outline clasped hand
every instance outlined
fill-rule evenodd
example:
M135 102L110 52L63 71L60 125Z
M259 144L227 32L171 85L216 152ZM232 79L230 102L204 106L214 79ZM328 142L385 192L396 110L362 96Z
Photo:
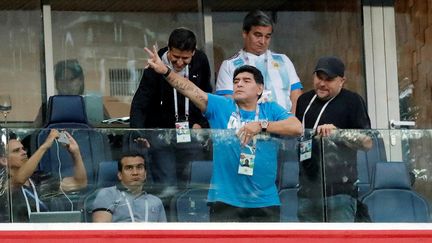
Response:
M242 146L243 146L249 143L253 137L261 131L261 127L259 122L251 122L244 125L244 126L240 128L237 134L237 136L238 136Z

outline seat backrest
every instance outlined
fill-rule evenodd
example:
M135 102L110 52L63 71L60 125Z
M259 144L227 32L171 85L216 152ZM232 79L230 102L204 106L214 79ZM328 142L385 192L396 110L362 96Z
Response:
M103 161L99 163L98 168L96 183L96 188L100 188L113 186L119 181L117 176L118 172L118 166L117 161Z
M281 173L279 181L279 186L278 184L279 189L288 188L298 188L299 186L299 162L297 161L285 161L282 165Z
M171 221L184 222L209 222L209 208L207 204L207 195L212 173L212 161L206 160L190 161L190 176L187 189L179 193L171 200L170 209Z
M373 145L371 149L367 151L358 150L357 155L358 188L359 190L358 196L362 196L369 191L371 187L373 174L375 169L375 164L378 162L383 162L387 161L385 147L383 139L379 132L374 132L376 133L371 134Z
M285 161L282 165L282 170L281 177L279 181L279 195L281 203L280 212L280 222L298 222L297 212L298 210L298 198L297 193L299 189L299 161Z
M86 169L88 182L89 186L94 185L98 163L101 161L111 160L110 146L107 137L103 134L95 130L85 130L81 129L77 130L65 129L70 133L79 145L84 165ZM60 144L54 144L44 155L39 165L39 169L44 173L49 173L57 176L59 172L59 166L61 166L62 177L71 176L73 175L73 162L72 158L66 149ZM49 131L45 129L38 134L37 141L37 145L38 147L45 141Z
M212 173L212 168L213 164L212 161L208 160L198 160L196 161L191 161L190 166L190 176L188 185L189 189L190 187L203 186L208 188L211 179Z
M44 127L57 128L92 128L88 123L84 100L82 96L78 95L54 95L49 98L48 105L48 114L47 123Z
M195 188L191 189L187 189L172 199L170 208L171 212L171 221L182 222L209 222L209 208L207 204L207 197L208 189Z
M102 161L106 161L111 159L111 152L108 137L104 134L94 129L87 123L87 118L83 98L78 95L58 95L50 97L49 101L48 122L43 130L36 135L36 148L43 144L52 128L67 130L74 138L80 147L80 151L83 159L87 174L89 186L94 185L98 163ZM64 147L59 145L58 147L54 145L45 153L39 165L39 169L44 173L50 173L58 176L59 167L61 162L61 169L62 177L73 175L73 163L72 159L67 151Z
M368 208L369 215L373 223L374 222L429 222L429 204L421 195L412 190L410 183L410 178L406 164L402 162L380 162L376 164L373 183L371 191L363 197L362 201Z

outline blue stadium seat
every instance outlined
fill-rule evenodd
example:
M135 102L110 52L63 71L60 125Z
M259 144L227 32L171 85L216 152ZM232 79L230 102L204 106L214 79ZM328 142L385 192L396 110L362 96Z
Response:
M85 110L83 98L78 95L58 95L50 97L48 105L48 121L44 129L37 134L36 141L36 147L39 147L45 140L51 128L66 130L72 135L79 145L81 153L86 169L88 179L89 187L94 186L97 168L99 162L111 159L111 154L109 142L107 136L92 128L87 122L87 116ZM39 169L44 173L58 175L59 167L61 161L61 171L62 177L71 176L73 173L73 164L72 159L66 149L59 145L58 147L54 144L45 154L39 165ZM60 162L57 156L57 151L59 154Z
M93 202L98 192L101 188L114 186L118 181L117 173L118 169L117 161L103 161L99 163L97 172L96 189L91 192L87 195L82 203L84 212L83 216L84 218L84 222L92 222L92 214Z
M298 200L297 193L299 189L299 165L298 161L287 161L282 164L282 170L281 177L279 181L279 195L281 203L280 212L280 222L298 222L297 212L298 206Z
M375 164L378 162L383 162L387 161L385 148L383 139L377 130L376 132L372 134L373 145L371 149L367 151L358 150L357 155L358 188L358 194L360 198L362 196L370 190L372 180L373 172L375 168Z
M190 169L190 177L187 189L181 192L172 199L170 209L171 221L184 222L209 222L209 208L207 204L207 195L212 172L212 161L192 161Z
M376 166L372 188L370 192L363 197L361 201L368 207L368 211L372 222L429 222L429 203L420 195L412 190L407 167L405 163L401 162L378 162Z
M119 180L117 175L118 173L118 162L116 161L103 161L99 163L98 172L97 170L96 188L101 188L114 186Z

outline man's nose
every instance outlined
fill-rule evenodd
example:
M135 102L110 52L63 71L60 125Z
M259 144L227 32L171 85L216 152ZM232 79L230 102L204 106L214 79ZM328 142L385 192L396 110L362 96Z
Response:
M319 82L320 87L321 86L324 86L325 84L325 80L320 78L318 78Z
M182 66L184 63L184 61L180 58L181 59L177 59L175 62L178 66Z

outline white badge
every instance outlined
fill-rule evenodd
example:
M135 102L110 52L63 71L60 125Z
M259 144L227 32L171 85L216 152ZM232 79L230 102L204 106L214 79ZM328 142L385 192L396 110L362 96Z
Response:
M255 148L251 146L247 145L241 149L239 165L238 170L238 174L241 174L251 176L253 175L254 166L255 154Z
M299 145L300 147L300 160L301 162L305 160L310 159L312 154L312 139L308 139L306 140L302 140Z
M189 127L189 122L187 121L183 122L177 122L175 123L176 129L176 133L177 143L181 143L190 142L191 140L191 133Z

